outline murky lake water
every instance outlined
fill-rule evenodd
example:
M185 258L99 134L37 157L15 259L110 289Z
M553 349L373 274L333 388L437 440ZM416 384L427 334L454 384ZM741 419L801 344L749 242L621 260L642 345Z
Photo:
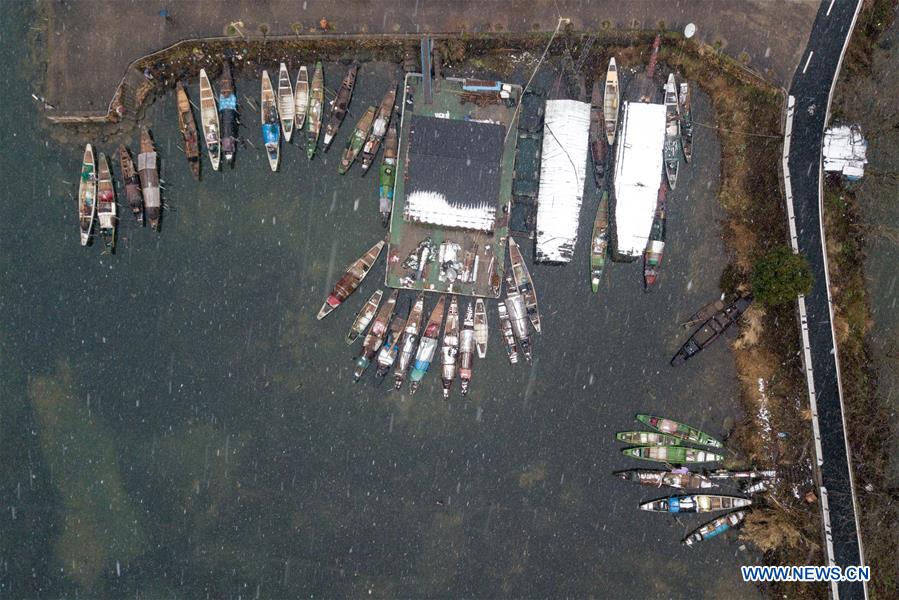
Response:
M709 130L697 127L695 165L683 171L669 203L669 237L660 289L644 295L639 264L612 264L596 297L589 292L587 250L598 193L589 187L574 264L533 269L544 318L544 334L536 338L533 366L506 364L492 305L489 357L476 363L470 398L443 402L434 372L414 397L375 386L372 376L352 385L352 351L342 341L355 310L382 281L382 262L345 307L318 323L314 315L342 268L384 233L377 215L377 174L337 176L335 163L361 107L376 103L397 66L364 64L350 113L330 153L308 162L298 145L283 148L281 172L272 175L262 153L257 114L242 103L243 133L257 147L240 149L235 169L214 174L205 161L202 184L192 180L182 153L172 95L150 106L146 116L159 146L166 212L161 234L137 227L125 213L117 255L79 247L74 196L82 145L48 143L28 82L34 76L24 37L30 15L21 5L4 3L2 76L4 195L0 218L2 275L0 440L4 461L0 518L0 588L10 596L283 597L310 596L599 596L604 597L755 596L755 589L738 582L738 564L756 562L732 535L687 551L680 539L706 519L641 513L636 503L665 494L638 489L609 476L614 470L638 466L619 455L613 432L631 428L635 411L668 414L719 435L738 411L736 373L726 346L719 345L677 371L667 361L688 334L677 323L717 294L717 280L726 260L717 230L717 143ZM258 83L239 79L238 95L258 101ZM710 120L707 97L696 94L696 120ZM327 87L334 89L345 68L326 64ZM98 149L113 153L119 138L93 141Z

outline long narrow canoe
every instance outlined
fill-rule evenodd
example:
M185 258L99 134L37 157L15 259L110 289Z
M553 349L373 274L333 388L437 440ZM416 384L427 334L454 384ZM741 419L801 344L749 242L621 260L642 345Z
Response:
M678 100L680 105L680 114L681 142L684 157L686 162L690 164L692 157L693 135L692 104L692 99L691 88L687 82L680 83L680 91Z
M642 503L639 508L646 511L676 513L699 513L738 509L751 505L752 501L745 498L731 496L698 494L700 495L691 495L673 496Z
M99 156L97 194L97 211L100 233L107 251L113 253L115 249L117 217L117 211L114 186L110 167L106 155L101 152Z
M511 235L508 239L510 259L515 286L521 295L524 301L527 315L537 333L541 333L541 322L540 318L536 292L530 275L518 245Z
M338 168L338 173L345 174L349 169L362 149L371 130L375 115L376 108L370 105L366 111L357 123L351 136L348 138L346 147L342 155Z
M359 68L359 64L354 62L343 79L341 86L332 105L323 141L325 153L327 152L337 133L347 113L354 89L356 78Z
M636 419L653 429L679 438L694 443L719 448L723 447L722 443L708 434L701 431L688 425L665 418L646 414L637 414Z
M379 289L374 292L359 311L356 316L346 337L347 344L350 345L357 339L359 335L365 331L375 314L379 305L383 295L383 291Z
M614 145L617 127L620 96L619 82L616 62L613 56L610 60L607 72L604 93L603 106L606 136L610 146Z
M395 311L399 289L394 289L388 298L380 307L363 342L360 354L355 361L354 382L358 382L382 346L389 331L389 324Z
M195 179L199 180L200 176L200 155L198 133L190 102L187 93L185 85L182 81L178 81L176 85L176 91L179 127L183 140L185 153L192 173Z
M616 440L631 444L653 446L664 446L666 445L677 446L681 444L681 440L674 436L657 432L637 431L616 432Z
M601 95L600 79L596 79L593 85L591 96L589 139L594 181L598 189L603 189L603 182L605 174L606 152L607 138L604 125L604 107Z
M666 113L666 124L663 154L664 158L666 176L671 190L675 190L681 150L680 145L680 122L678 98L674 74L670 73L665 87L664 102Z
M484 359L486 355L488 340L488 332L489 334L487 314L484 301L481 297L476 299L474 313L474 327L475 343L479 358Z
M500 333L506 348L507 356L512 365L517 364L519 360L518 353L518 349L507 307L503 301L498 301L497 306L499 315L500 327Z
M220 122L222 126L221 135L221 143L225 161L233 167L233 163L239 132L239 119L237 109L237 98L231 71L230 63L226 60L223 64L222 74L219 80L219 96L218 105L220 113Z
M608 191L603 191L597 210L594 222L593 232L591 246L590 263L591 287L593 293L597 293L604 269L609 235L608 229L609 219L609 212Z
M280 158L280 127L276 99L269 75L267 70L263 70L261 86L261 103L260 110L263 138L269 163L272 171L277 171Z
M723 456L719 454L703 450L681 446L639 446L635 447L622 449L624 455L645 460L673 464L716 462L722 460Z
M295 99L295 121L294 125L296 130L302 130L304 125L309 103L309 85L307 68L305 65L300 67L296 80L294 91Z
M646 469L634 469L616 472L615 475L621 479L653 487L660 487L664 486L681 489L704 489L718 487L708 476L691 472L685 469L674 471L666 471Z
M91 144L87 144L84 150L79 184L78 201L78 209L80 232L80 244L85 247L89 242L97 210L96 196L97 184L95 158Z
M120 145L118 150L121 174L127 200L130 208L138 223L143 224L143 200L140 181L130 153L126 146Z
M324 77L322 64L319 60L316 64L310 91L309 96L309 104L306 116L307 157L311 160L314 156L316 149L320 133L322 121L324 102Z
M474 352L475 348L474 333L474 313L473 304L470 300L467 304L459 341L459 367L460 389L462 396L467 395L472 375L472 369L474 361Z
M205 145L213 170L218 170L220 165L221 151L221 132L218 109L212 87L204 69L201 69L199 81L200 91L200 113Z
M685 546L692 546L693 544L707 540L717 536L724 532L737 526L745 519L747 512L740 510L719 517L702 525L686 537L682 542Z
M349 265L344 275L340 278L323 304L317 316L319 321L329 314L347 299L357 288L361 282L366 276L377 259L386 241L380 240L358 259Z
M403 383L410 367L417 348L422 317L424 310L424 298L423 293L420 293L406 323L399 349L399 353L395 364L394 373L394 389L399 390Z
M285 63L281 62L279 67L278 88L278 111L284 136L285 142L289 144L294 128L294 120L296 109L295 99L288 70Z
M452 385L456 377L460 337L460 329L458 303L457 296L453 295L447 312L444 329L443 343L441 349L441 377L444 400L448 400Z
M388 227L392 208L394 193L396 173L398 142L397 124L392 123L389 128L384 145L381 165L379 171L379 210L383 227Z
M158 230L161 216L161 204L158 169L158 157L148 128L144 126L141 131L140 146L140 152L138 156L138 172L140 179L146 217L152 229Z
M394 80L390 85L378 109L370 134L365 142L362 152L362 173L364 174L371 166L387 131L394 111L394 107L397 90L397 84Z
M410 390L413 395L419 388L423 378L429 369L438 348L438 338L443 321L446 302L446 294L440 296L437 304L432 311L428 322L422 334L410 375Z

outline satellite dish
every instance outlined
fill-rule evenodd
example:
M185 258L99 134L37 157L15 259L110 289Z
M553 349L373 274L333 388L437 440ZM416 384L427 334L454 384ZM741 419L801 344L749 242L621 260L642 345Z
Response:
M696 31L696 26L692 23L688 23L685 27L684 31L684 35L687 39L692 38Z

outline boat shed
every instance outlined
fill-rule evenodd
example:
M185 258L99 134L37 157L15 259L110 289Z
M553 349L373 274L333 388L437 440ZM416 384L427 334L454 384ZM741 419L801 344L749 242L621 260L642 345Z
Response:
M864 138L859 127L843 125L832 127L825 131L823 150L823 167L826 172L839 172L849 180L854 181L860 179L864 174L864 166L868 162L866 157L867 149L867 142Z
M536 262L567 263L571 261L577 237L580 210L583 198L587 162L590 104L572 100L547 100L545 110L537 215Z
M615 159L613 225L613 255L621 259L628 260L641 256L647 246L657 202L658 192L663 172L663 152L666 118L664 104L633 102L625 102L619 124L619 135Z

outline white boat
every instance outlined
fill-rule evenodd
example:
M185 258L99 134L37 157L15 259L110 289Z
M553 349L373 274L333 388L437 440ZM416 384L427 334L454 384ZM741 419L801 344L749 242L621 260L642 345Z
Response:
M486 353L488 341L488 323L486 310L483 298L478 298L475 303L474 316L474 332L476 347L480 359L486 358Z
M295 119L294 126L298 131L303 129L309 103L309 85L307 67L301 66L298 73L294 90L295 102Z
M200 70L200 114L204 140L211 163L214 170L219 170L221 154L219 113L211 84L204 69Z
M272 172L277 171L280 158L280 128L276 101L270 78L267 70L262 71L260 114L263 136L266 152Z
M607 72L604 92L603 109L606 135L610 146L614 144L617 126L620 97L620 91L616 61L613 56L610 60Z
M97 184L96 168L94 154L91 144L87 144L84 151L79 185L78 200L78 205L80 232L80 241L82 246L86 246L89 242L97 210L96 194Z
M288 70L285 63L281 62L279 67L278 90L278 110L284 136L285 142L289 143L294 129L294 120L296 109L296 104Z
M663 153L665 165L665 170L670 190L675 189L681 151L680 144L680 120L678 96L675 75L670 73L665 87L664 102L666 113L666 123L664 147Z

